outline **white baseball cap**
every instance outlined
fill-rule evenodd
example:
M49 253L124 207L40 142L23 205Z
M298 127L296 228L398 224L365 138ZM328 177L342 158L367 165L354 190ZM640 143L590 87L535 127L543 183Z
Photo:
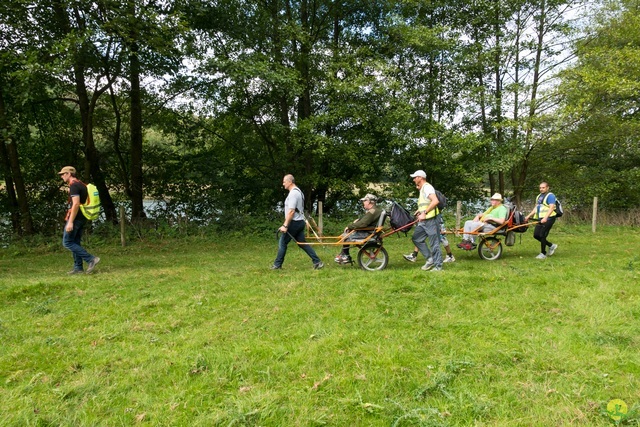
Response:
M417 170L417 171L410 175L410 177L414 178L418 176L422 177L426 179L426 174L424 170Z

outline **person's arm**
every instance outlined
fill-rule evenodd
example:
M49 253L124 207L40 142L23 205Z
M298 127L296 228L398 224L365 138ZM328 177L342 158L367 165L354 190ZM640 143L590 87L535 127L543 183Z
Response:
M376 222L375 217L375 210L367 211L361 218L356 220L347 226L346 229L348 231L361 228L371 227L372 223Z
M69 216L67 222L65 230L70 233L73 229L73 223L78 213L80 205L80 199L79 195L72 195L71 198L71 207L69 211Z
M419 212L418 220L422 220L426 219L426 215L431 211L436 208L439 202L437 197L435 193L431 193L428 197L430 201L430 203L428 207L423 211Z
M295 209L289 209L285 214L285 219L283 224L279 229L279 231L283 232L287 232L290 223L293 219L295 213Z
M528 221L531 217L535 215L537 208L537 204L532 210L525 218L526 221Z
M502 216L492 217L488 218L487 222L494 223L494 224L501 225L505 223L506 219L505 217L501 215Z

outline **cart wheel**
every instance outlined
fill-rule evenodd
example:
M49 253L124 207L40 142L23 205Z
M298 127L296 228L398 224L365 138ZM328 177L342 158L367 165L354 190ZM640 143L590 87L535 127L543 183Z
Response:
M482 239L482 240L478 246L478 253L481 258L489 261L496 260L501 257L502 251L502 244L500 240L493 237Z
M370 271L382 270L388 265L388 254L386 250L383 246L374 246L362 247L358 253L358 263L362 269Z

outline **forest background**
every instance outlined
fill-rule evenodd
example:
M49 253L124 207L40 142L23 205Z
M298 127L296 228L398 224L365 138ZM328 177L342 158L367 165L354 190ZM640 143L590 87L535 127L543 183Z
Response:
M56 173L63 165L76 165L81 179L98 185L107 223L118 223L118 206L124 206L132 222L142 222L149 214L144 200L160 201L152 215L169 225L182 221L229 230L241 229L259 218L275 218L283 196L281 178L291 172L304 192L309 211L321 201L328 215L354 208L351 201L375 187L380 196L405 200L414 193L407 174L425 168L430 181L453 200L471 201L498 190L520 204L535 197L538 181L547 180L569 210L590 209L593 197L598 195L601 208L629 212L640 207L640 1L634 0L603 2L564 0L476 0L472 1L360 0L217 0L108 0L89 2L67 0L9 0L0 4L0 168L4 181L0 195L0 221L4 237L57 233L68 195Z

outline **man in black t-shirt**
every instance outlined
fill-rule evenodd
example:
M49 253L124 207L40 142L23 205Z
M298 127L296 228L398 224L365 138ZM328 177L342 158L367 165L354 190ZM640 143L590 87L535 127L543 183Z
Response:
M64 166L58 174L69 186L69 208L65 220L65 225L63 233L63 246L72 252L74 260L74 268L67 274L78 274L84 272L83 265L83 261L87 263L87 268L86 273L90 274L101 259L90 254L81 246L82 229L88 220L82 213L80 209L80 205L86 203L88 194L86 185L76 178L76 169L71 166Z

